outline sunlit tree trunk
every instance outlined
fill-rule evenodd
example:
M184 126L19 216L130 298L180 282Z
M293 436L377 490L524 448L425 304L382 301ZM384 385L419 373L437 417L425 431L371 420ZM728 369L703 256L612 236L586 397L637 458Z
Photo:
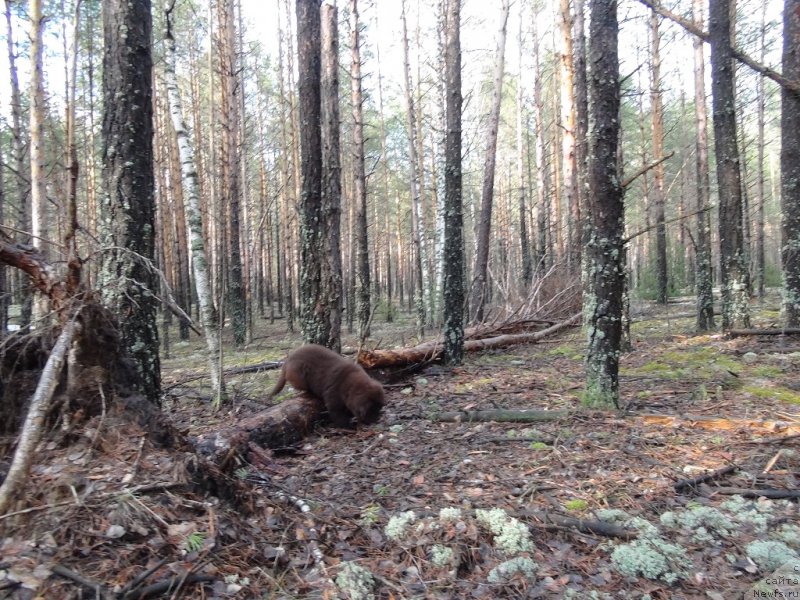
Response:
M712 259L711 245L710 200L710 182L708 152L708 130L705 85L705 65L703 41L696 37L693 41L694 53L694 80L696 135L696 165L697 187L696 192L697 202L696 206L697 214L696 221L697 229L696 252L696 299L697 315L696 326L698 331L702 332L714 329ZM695 23L702 28L703 20L703 0L693 0L693 15Z
M510 7L509 0L502 0L501 5L500 27L497 37L497 47L493 80L493 91L486 131L480 211L476 245L476 257L470 296L470 315L473 322L483 321L488 291L488 270L493 201L497 143L502 95L507 23Z
M32 242L40 251L46 260L50 255L50 247L47 241L55 241L50 239L47 222L46 197L47 190L45 160L44 122L46 109L45 102L43 66L43 37L44 19L41 0L30 0L29 4L31 77L30 86L30 178L31 200L31 230ZM37 320L43 318L47 312L47 299L36 293L34 299L32 319Z
M709 28L711 44L712 101L719 202L720 268L722 311L722 326L725 331L736 326L749 327L749 276L744 247L740 157L737 145L733 61L731 50L731 0L710 0Z
M160 366L158 332L156 324L158 279L153 271L155 214L152 141L153 137L152 106L151 5L149 0L104 0L104 36L103 85L104 95L103 142L103 173L104 187L102 224L104 248L101 287L105 303L118 315L121 326L121 345L128 350L141 377L143 396L156 403L160 396ZM120 30L128 32L124 38L118 34Z
M201 213L197 172L194 157L194 148L184 121L182 105L175 68L176 55L175 42L171 32L170 13L167 17L166 46L167 55L164 66L171 118L177 139L189 231L194 279L200 311L200 315L208 352L207 359L214 401L218 406L222 401L225 392L224 381L220 376L220 341L217 312L215 310L203 235L203 218Z
M585 405L609 408L619 405L619 384L618 377L623 311L623 300L625 275L623 190L620 184L618 162L620 92L618 50L617 0L593 0L591 7L589 47L589 62L592 66L590 80L590 126L591 130L590 163L590 199L592 214L592 235L586 250L588 254L587 290L584 300L584 311L588 335L586 366L586 388L583 400Z
M800 96L784 87L781 91L781 184L782 228L782 261L784 281L784 303L785 323L786 327L800 327L800 136ZM782 67L784 77L794 81L800 80L800 7L797 0L785 0L784 7Z

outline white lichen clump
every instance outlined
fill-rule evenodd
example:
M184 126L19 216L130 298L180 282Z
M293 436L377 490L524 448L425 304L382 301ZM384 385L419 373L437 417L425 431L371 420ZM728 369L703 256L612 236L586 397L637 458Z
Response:
M458 521L462 519L462 513L461 509L454 507L445 507L440 509L439 516L439 520L441 524L445 524L452 523Z
M451 547L436 544L438 545L431 546L431 561L438 567L445 567L450 565L453 559L454 553Z
M790 561L796 562L800 559L800 555L784 543L776 540L760 540L752 542L746 546L745 550L747 554L759 567L763 571L773 571Z
M515 557L496 566L489 573L487 579L489 583L496 584L508 584L518 574L528 579L533 579L538 565L528 557Z
M782 541L788 545L795 548L800 548L800 527L790 524L783 524L777 533L777 537Z
M696 506L684 512L665 512L660 519L661 523L668 527L681 527L692 532L692 540L699 542L711 542L717 537L728 537L738 528L733 520L715 508L700 506Z
M621 574L632 577L640 576L653 580L660 580L670 584L687 577L691 562L686 555L686 551L683 547L671 544L655 536L618 546L611 555L612 564Z
M416 517L415 513L412 511L408 511L398 515L392 516L389 520L385 528L385 533L388 538L397 542L403 538L409 525L415 521Z
M335 582L345 597L351 600L373 600L374 596L372 591L374 587L374 580L372 574L367 570L353 562L345 562L341 566L336 578Z
M532 550L533 545L528 527L517 519L510 516L502 509L496 508L488 510L476 509L476 517L479 523L488 528L494 536L494 542L496 547L506 554L511 555Z
M754 501L748 500L740 496L732 496L731 498L720 505L721 509L728 511L735 516L735 520L740 523L752 525L756 531L763 533L768 530L768 524L772 516L775 504L770 501Z
M633 517L624 511L617 509L602 509L595 512L599 520L620 526L625 528L634 529L644 536L658 536L658 529L652 523L640 517Z

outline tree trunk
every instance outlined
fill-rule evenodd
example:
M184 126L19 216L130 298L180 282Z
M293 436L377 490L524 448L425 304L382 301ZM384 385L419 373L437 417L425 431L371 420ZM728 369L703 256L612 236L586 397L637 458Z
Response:
M547 146L546 131L544 124L544 109L542 85L542 71L540 65L540 49L537 25L538 9L534 7L533 39L534 77L534 95L533 114L535 123L535 146L537 205L537 247L536 266L537 272L543 273L552 263L552 241L550 237L551 188L550 165L547 159L546 150Z
M322 14L321 28L322 40L321 104L322 116L322 221L323 251L321 271L322 282L321 287L324 316L323 321L329 328L326 334L326 346L339 352L341 347L342 295L342 265L340 243L341 193L340 137L339 108L338 11L335 6L326 3L321 6Z
M749 276L744 247L741 178L736 126L733 61L731 49L731 0L710 0L709 34L711 42L712 100L719 203L720 266L722 327L725 331L736 326L749 327Z
M518 215L522 272L522 285L526 292L532 281L533 273L533 262L530 249L528 218L528 212L526 206L525 153L523 124L527 124L523 118L523 34L522 4L520 4L520 14L518 34L517 39L519 72L516 89L516 164L518 192Z
M414 302L416 307L417 325L417 331L420 338L424 333L424 328L427 323L425 302L424 265L426 261L424 255L424 246L422 242L422 218L420 212L420 175L417 171L418 160L416 145L416 121L417 117L412 94L412 83L411 79L406 11L406 0L402 0L402 13L404 70L404 86L407 109L407 127L409 142L409 178L411 201L412 231L412 242L414 250L414 273L416 285L414 287Z
M367 197L364 150L364 133L360 41L360 22L357 0L350 0L351 56L351 70L350 74L353 123L353 154L354 200L356 204L356 224L358 304L359 339L364 340L370 335L369 324L371 314L371 300L368 227L367 218Z
M784 279L784 301L785 323L786 327L800 327L800 139L797 134L800 130L800 94L782 87L781 92L782 111L781 116L781 179L782 233L782 260ZM797 81L800 77L800 10L797 0L786 0L784 7L784 20L783 31L784 41L782 63L784 77Z
M320 251L324 244L322 226L324 218L321 195L322 173L321 114L321 54L320 5L318 0L297 0L298 87L301 160L300 237L300 272L301 326L305 342L327 345L330 328L328 311L323 302L324 298L322 287L322 257Z
M478 322L483 321L488 291L488 269L495 173L497 140L501 107L507 21L510 9L509 0L502 0L500 23L500 29L497 35L497 49L495 57L494 84L490 111L487 124L481 198L481 205L476 245L476 257L470 296L470 309L471 321Z
M765 107L766 100L765 87L765 77L759 76L756 83L757 109L757 147L756 184L756 231L754 271L755 279L755 290L759 298L763 298L765 294L765 250L764 246L765 208ZM764 64L766 57L766 31L767 27L766 18L767 3L765 2L762 7L760 41L760 62Z
M573 24L569 0L560 0L560 26L561 32L560 73L561 131L562 173L563 178L562 195L569 214L567 229L567 261L572 272L577 272L581 263L581 237L580 226L581 220L579 200L577 189L576 138L575 133L576 115L574 85L574 53L572 32Z
M151 9L149 0L106 0L104 7L104 34L103 87L105 96L103 126L103 240L105 248L101 286L105 303L120 319L123 345L130 351L140 377L144 396L152 402L158 402L160 395L160 366L158 333L156 320L158 280L153 270L155 213L152 142L153 134L152 111ZM126 36L118 35L120 30L128 32Z
M464 273L465 261L463 237L463 226L461 121L462 111L460 21L460 0L447 0L446 5L445 41L446 123L444 221L444 261L443 267L444 313L444 363L449 364L459 364L463 359L464 329Z
M182 180L188 217L189 233L191 240L192 264L202 326L206 340L208 354L207 358L214 402L219 405L222 401L225 390L224 381L220 376L220 341L217 314L214 306L203 234L203 222L198 191L197 172L194 160L194 149L185 124L175 68L176 53L174 40L171 30L171 13L169 8L167 14L165 75L173 127L175 131L180 158Z
M48 232L47 218L46 181L44 122L46 114L43 67L43 40L44 18L42 12L42 0L29 0L29 15L31 28L30 35L31 46L30 50L31 70L30 93L30 159L31 205L31 231L32 243L39 248L45 258L50 255L50 247L47 241L53 241L44 237ZM34 296L32 319L37 320L44 318L48 311L46 297Z
M590 190L593 232L586 250L588 254L587 292L584 301L584 312L588 328L588 343L586 363L586 389L583 401L586 405L607 408L618 406L619 394L618 374L623 312L623 296L625 287L624 218L623 190L619 182L618 158L620 89L619 78L617 0L595 0L591 7L589 53L592 68L590 82L591 129L590 170Z
M657 162L654 168L654 187L653 191L654 217L656 232L656 262L657 294L656 299L659 304L666 305L668 300L667 244L665 218L665 191L664 146L663 106L661 88L661 73L659 16L653 11L650 16L651 42L651 106L653 150L653 160Z
M708 130L705 85L705 65L703 41L696 36L693 40L694 54L694 85L696 120L696 141L695 145L697 186L696 193L697 202L696 207L697 213L696 220L697 230L696 253L696 300L697 314L696 327L699 332L713 330L715 326L713 312L713 288L710 211L710 184L708 150ZM693 0L693 17L698 26L702 28L703 20L703 0Z
M221 129L221 139L219 161L222 173L221 203L226 210L224 222L228 227L223 226L226 252L224 262L226 267L220 281L226 291L226 311L231 317L231 326L235 347L241 347L246 342L247 326L241 240L241 212L240 208L243 183L240 178L241 168L241 158L239 135L241 118L237 96L241 91L239 76L239 66L236 54L234 12L234 2L218 2L216 6L218 23L218 46L220 77L220 105L217 114Z

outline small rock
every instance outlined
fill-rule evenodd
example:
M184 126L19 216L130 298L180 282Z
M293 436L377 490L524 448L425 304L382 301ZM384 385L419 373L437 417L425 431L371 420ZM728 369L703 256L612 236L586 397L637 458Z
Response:
M743 362L746 364L753 364L757 362L758 360L758 356L756 353L752 352L746 352L742 357Z

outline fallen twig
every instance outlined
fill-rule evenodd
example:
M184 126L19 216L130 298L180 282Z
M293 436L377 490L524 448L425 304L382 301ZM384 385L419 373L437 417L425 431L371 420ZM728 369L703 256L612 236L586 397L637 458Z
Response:
M734 472L739 468L735 465L729 465L720 469L706 473L697 477L690 479L681 480L673 484L674 489L679 492L687 488L693 488L700 484L719 478Z

